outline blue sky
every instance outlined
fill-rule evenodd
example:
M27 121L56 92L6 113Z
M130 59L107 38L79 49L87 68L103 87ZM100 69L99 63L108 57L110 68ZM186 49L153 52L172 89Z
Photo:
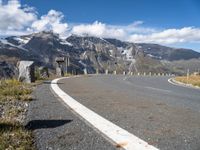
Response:
M200 11L200 0L122 0L54 0L0 0L0 36L11 35L16 35L27 34L44 30L52 30L57 33L59 33L62 37L66 37L72 34L89 35L108 38L115 38L126 41L135 42L157 43L160 44L175 47L180 47L191 48L200 52L200 21L199 17ZM11 10L17 10L13 14Z
M50 9L54 9L63 12L68 22L81 23L89 23L93 22L97 20L109 24L129 24L135 21L140 20L144 21L146 26L149 26L161 28L173 28L189 26L200 26L200 21L199 17L200 11L200 0L58 0L60 1L52 0L22 0L22 4L27 4L35 7L39 14L43 14L47 13Z

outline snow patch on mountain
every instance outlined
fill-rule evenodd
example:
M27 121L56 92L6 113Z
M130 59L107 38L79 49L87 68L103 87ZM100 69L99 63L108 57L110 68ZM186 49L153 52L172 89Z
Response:
M83 63L83 61L81 60L78 62L85 67L87 67L87 64Z
M151 54L148 54L146 55L152 58L161 59L163 58L160 56L155 56Z
M9 42L5 39L1 39L1 41L3 44L11 46L25 51L29 51L28 50L24 48L20 45L21 46L17 46Z
M23 37L25 38L18 37L14 37L14 40L18 41L20 44L27 44L30 40L32 38L28 37Z
M60 44L64 45L73 46L72 44L65 40L61 40L60 43Z

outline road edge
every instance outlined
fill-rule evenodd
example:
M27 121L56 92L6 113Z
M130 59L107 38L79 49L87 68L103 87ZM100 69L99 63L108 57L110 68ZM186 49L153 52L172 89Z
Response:
M168 82L174 85L184 87L193 89L197 89L200 90L200 87L197 87L190 84L186 84L175 80L174 78L170 78L169 80L168 78Z

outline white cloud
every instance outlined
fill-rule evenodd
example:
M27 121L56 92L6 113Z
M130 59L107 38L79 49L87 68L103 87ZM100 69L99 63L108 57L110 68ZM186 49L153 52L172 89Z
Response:
M151 43L167 44L184 43L191 43L200 42L200 28L188 27L183 27L185 28L177 29L167 29L160 32L157 32L150 34L145 35L137 34L130 35L129 40L129 41L134 42L141 42L146 43L144 42Z
M186 27L178 29L169 29L161 30L161 31L154 28L149 28L140 26L144 23L141 21L137 21L131 24L122 26L116 25L107 25L103 23L97 21L91 24L85 24L75 25L72 29L72 33L80 35L88 35L101 37L108 38L115 38L131 42L142 43L150 43L167 44L186 43L190 43L199 42L200 44L200 28L188 27Z
M24 6L22 9L22 7L18 0L10 0L5 4L4 5L2 1L0 1L0 32L7 34L7 32L12 32L10 31L17 32L15 31L25 30L26 27L30 25L30 23L36 20L37 18L36 13L33 9L32 7Z
M55 32L56 33L60 34L61 36L65 36L67 32L68 28L68 24L66 23L62 23L62 21L64 17L64 16L61 12L53 10L50 10L47 15L42 15L40 19L33 22L31 26L31 30L32 28L34 32L42 31L47 30L51 30Z
M97 21L91 24L82 24L73 26L72 30L71 32L75 34L82 35L88 35L107 38L115 38L131 42L142 43L151 43L166 44L187 43L194 43L199 42L200 44L200 28L190 27L186 27L178 29L168 29L160 30L162 31L152 28L145 28L141 26L144 23L141 21L137 21L131 24L122 26L116 25L107 25L103 23Z
M124 37L125 35L125 33L123 29L111 27L112 26L107 26L106 24L96 21L94 23L90 24L84 24L76 25L73 27L71 32L74 34L83 35L87 35L101 37L118 38L120 39Z
M136 21L130 24L121 26L117 25L107 25L115 29L118 28L125 30L123 31L126 32L128 35L133 34L137 34L135 33L143 34L152 33L157 31L156 29L148 27L143 27L141 26L145 23L142 21Z
M127 40L130 35L130 34L135 33L150 33L155 32L155 29L151 28L144 28L139 26L144 23L142 21L138 21L131 23L133 24L125 25L109 25L96 21L94 23L90 24L86 24L74 25L71 32L74 34L83 35L88 35L101 37L108 38L115 38L123 40Z
M34 8L26 5L22 6L19 1L20 0L10 0L6 3L4 3L0 0L0 34L1 36L10 35L19 35L28 34L33 32L37 32L45 30L52 30L56 33L61 34L59 35L64 36L66 35L68 26L67 23L62 23L64 16L61 12L53 10L50 10L47 15L44 15L39 18L41 19L38 19L38 15Z
M133 42L148 43L168 44L191 43L200 43L200 28L194 27L186 27L175 29L167 29L159 30L155 28L147 27L143 27L144 21L136 21L130 24L126 25L111 25L96 21L90 24L76 24L71 26L71 29L69 28L68 23L64 22L64 16L62 12L51 10L45 15L38 17L38 13L35 10L35 8L26 5L22 6L18 0L10 0L6 3L0 0L0 36L13 35L20 35L47 30L52 30L56 33L60 34L62 38L72 33L80 35L87 35L100 37L107 38L116 38L121 40Z

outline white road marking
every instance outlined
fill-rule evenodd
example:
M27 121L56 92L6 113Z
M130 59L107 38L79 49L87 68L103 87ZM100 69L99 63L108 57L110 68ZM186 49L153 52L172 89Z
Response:
M128 80L127 79L127 77L123 78L124 81Z
M179 86L181 86L179 84L172 82L172 78L171 78L167 80L169 81L168 82L174 85Z
M145 88L154 90L158 91L167 92L172 92L170 90L158 89L159 88L149 87L145 87Z
M61 79L65 79L63 78L59 78L52 81L51 86L52 90L74 111L90 124L92 126L113 142L117 148L122 148L126 150L158 150L157 148L151 145L150 145L146 142L132 134L118 126L108 120L107 120L91 110L86 107L78 102L63 91L61 90L57 84L57 82Z
M173 78L169 78L171 79L168 79L168 82L174 85L179 86L186 87L187 88L196 89L200 90L200 88L192 85L189 85L176 81L175 82Z

